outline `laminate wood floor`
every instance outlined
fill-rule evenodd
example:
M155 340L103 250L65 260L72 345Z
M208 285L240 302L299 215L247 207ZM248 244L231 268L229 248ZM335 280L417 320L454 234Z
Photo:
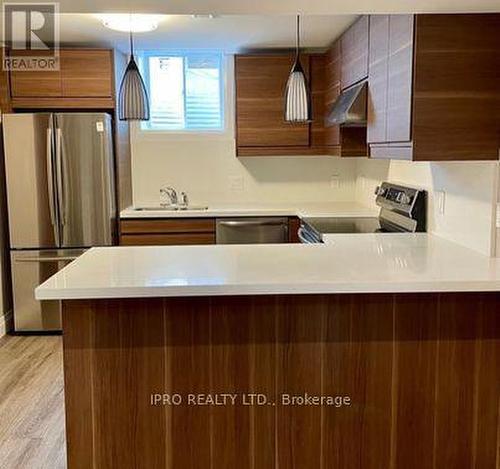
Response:
M62 338L58 336L7 336L0 339L0 469L66 469L64 403L62 359Z

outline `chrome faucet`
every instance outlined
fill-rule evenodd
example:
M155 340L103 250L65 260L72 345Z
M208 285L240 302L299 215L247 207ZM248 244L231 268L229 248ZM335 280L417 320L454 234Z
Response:
M179 205L182 206L183 209L187 209L189 205L189 200L188 196L186 192L181 192L180 200Z
M169 199L170 200L170 204L168 205L177 205L178 203L178 198L176 190L172 187L168 186L168 187L160 189L160 196L166 195ZM164 204L160 203L162 207L167 205L169 204Z

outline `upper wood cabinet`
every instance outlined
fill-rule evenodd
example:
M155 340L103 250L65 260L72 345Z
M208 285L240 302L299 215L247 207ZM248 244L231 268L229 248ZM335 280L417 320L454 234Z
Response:
M341 134L339 126L327 126L325 117L340 93L340 79L341 71L340 42L336 42L327 53L315 53L301 55L301 62L307 75L311 89L313 118L311 123L303 124L292 124L284 122L284 96L286 84L293 62L293 55L289 53L268 55L238 55L235 59L237 156L318 155L354 156L366 155L365 139L363 136L364 146L359 144L359 130L347 131Z
M389 158L428 161L465 160L498 160L500 116L498 109L500 97L500 43L498 33L500 29L500 14L433 14L429 15L408 15L370 16L370 23L368 138L371 156L375 158Z
M368 58L369 36L369 19L367 15L363 15L341 36L340 43L341 67L341 88L344 89L368 77Z
M10 91L12 97L57 97L62 95L61 72L57 71L52 72L48 71L10 71ZM15 51L16 56L26 56L32 54L27 51ZM39 51L36 56L44 56L45 52Z
M45 104L49 107L59 106L64 107L66 103L76 99L82 106L86 108L85 99L92 98L87 104L92 107L100 107L104 103L112 102L114 93L113 79L113 54L112 50L96 49L61 49L60 54L60 67L58 71L50 72L44 71L22 72L11 72L10 76L11 88L11 96L13 100L13 107L37 107L38 103L43 106ZM92 101L97 98L102 101ZM20 51L15 53L20 56Z
M108 50L63 50L61 54L61 71L62 93L63 97L111 97L113 94L113 70L112 51Z
M305 150L309 147L310 133L309 124L297 124L292 125L284 121L284 95L286 84L294 59L292 54L280 55L239 55L235 57L236 103L236 120L237 126L236 133L238 152L241 156L247 153L258 152L265 148L274 148L276 152L296 151L301 148ZM309 56L301 56L301 62L307 74L309 70Z

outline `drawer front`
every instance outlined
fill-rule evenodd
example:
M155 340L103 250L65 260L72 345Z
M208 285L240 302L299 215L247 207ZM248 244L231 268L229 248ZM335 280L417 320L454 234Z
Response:
M215 233L215 220L212 218L193 218L189 219L144 219L121 220L121 234L138 234L161 233Z
M124 246L146 246L179 245L206 245L215 244L215 233L178 233L176 234L122 234L120 244Z

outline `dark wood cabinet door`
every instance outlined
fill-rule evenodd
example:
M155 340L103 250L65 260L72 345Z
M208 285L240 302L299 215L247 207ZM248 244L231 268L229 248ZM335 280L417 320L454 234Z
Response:
M111 97L113 94L113 75L112 50L78 50L65 50L61 51L61 59L62 93L63 97Z
M237 143L238 147L309 147L310 131L308 124L289 124L284 121L284 94L287 81L293 61L292 53L281 55L240 55L235 58ZM304 55L300 60L307 74L309 67L309 58Z
M411 140L412 91L413 61L413 35L414 15L390 15L389 22L389 47L387 93L387 142L407 142Z
M342 63L341 70L341 87L344 89L368 77L368 56L369 34L369 20L367 15L363 15L360 19L355 22L341 37L341 59Z

